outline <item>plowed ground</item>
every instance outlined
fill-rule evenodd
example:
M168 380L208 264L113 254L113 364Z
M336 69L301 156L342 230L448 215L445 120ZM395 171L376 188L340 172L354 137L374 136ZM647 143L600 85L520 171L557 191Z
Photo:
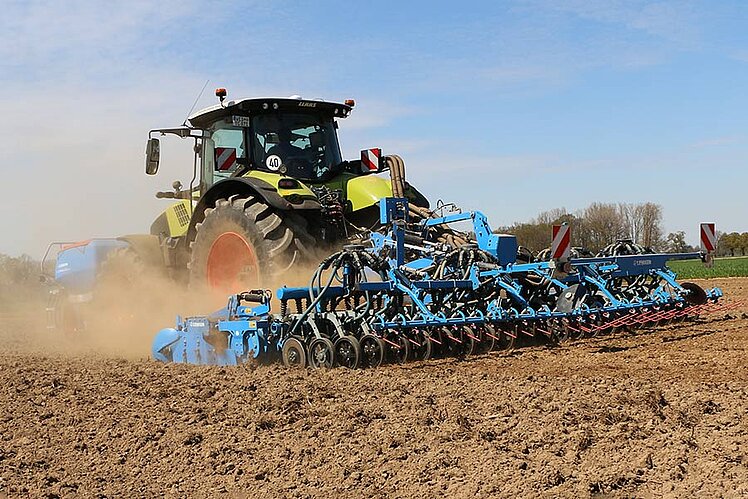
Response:
M748 307L652 331L583 340L552 348L539 346L473 357L463 361L448 359L368 370L289 371L279 365L211 368L158 364L145 358L134 360L94 352L59 354L40 328L23 317L4 317L0 330L0 496L166 496L337 497L498 497L529 496L747 496L748 484ZM727 300L748 300L748 278L706 281L724 288Z

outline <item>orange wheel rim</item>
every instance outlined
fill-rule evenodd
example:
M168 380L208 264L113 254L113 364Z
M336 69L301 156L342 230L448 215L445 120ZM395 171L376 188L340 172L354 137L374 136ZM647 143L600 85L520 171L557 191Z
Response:
M217 291L234 292L242 291L244 287L259 284L259 270L257 257L253 247L246 238L234 232L227 232L220 235L212 244L208 254L207 263L207 280L209 287Z

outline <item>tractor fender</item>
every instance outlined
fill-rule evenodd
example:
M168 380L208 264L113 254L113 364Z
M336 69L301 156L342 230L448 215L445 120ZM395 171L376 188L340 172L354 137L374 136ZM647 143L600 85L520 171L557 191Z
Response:
M127 243L129 246L144 263L149 266L160 267L164 266L163 254L159 239L156 235L134 234L118 237L117 240Z
M305 199L298 203L292 203L279 194L274 186L260 179L249 177L234 177L217 182L204 194L195 207L190 223L187 234L190 241L195 238L195 226L204 220L204 213L206 208L213 207L218 199L227 199L234 195L244 196L251 195L257 196L269 205L281 211L300 210L320 210L321 206L317 200Z

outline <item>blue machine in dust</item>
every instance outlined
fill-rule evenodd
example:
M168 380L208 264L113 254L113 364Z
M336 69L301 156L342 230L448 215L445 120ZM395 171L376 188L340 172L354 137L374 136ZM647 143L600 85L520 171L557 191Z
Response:
M48 327L69 332L85 329L85 309L91 302L102 265L112 252L130 247L126 240L109 238L107 239L94 239L78 242L54 242L49 245L41 262L41 275L52 284L46 310ZM46 263L53 248L58 248L52 279L47 278L45 271Z
M324 259L306 287L280 288L276 293L280 311L271 313L272 293L261 289L231 296L225 308L210 315L177 320L176 326L158 332L152 346L153 357L159 361L201 364L234 365L254 359L268 361L280 357L286 365L373 367L387 361L423 360L439 355L463 356L496 348L512 348L520 338L562 342L566 338L600 334L624 327L661 324L694 315L709 302L716 302L723 294L718 288L705 290L693 283L679 284L667 264L669 260L699 258L701 253L642 254L574 259L565 263L549 261L518 263L516 237L493 233L485 216L479 212L456 213L410 222L407 199L387 198L380 201L381 223L387 228ZM450 245L437 235L456 223L471 223L470 234L464 234L468 244Z

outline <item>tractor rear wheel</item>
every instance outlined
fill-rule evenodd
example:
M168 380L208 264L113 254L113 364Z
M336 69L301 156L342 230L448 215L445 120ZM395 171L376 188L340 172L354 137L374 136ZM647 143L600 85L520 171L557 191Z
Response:
M297 264L313 257L314 238L308 233L306 219L295 213L278 211L255 196L240 197L233 196L228 199L218 199L214 207L205 209L204 220L196 225L196 236L191 244L190 275L191 284L204 285L219 292L234 293L247 289L273 285L273 280Z

